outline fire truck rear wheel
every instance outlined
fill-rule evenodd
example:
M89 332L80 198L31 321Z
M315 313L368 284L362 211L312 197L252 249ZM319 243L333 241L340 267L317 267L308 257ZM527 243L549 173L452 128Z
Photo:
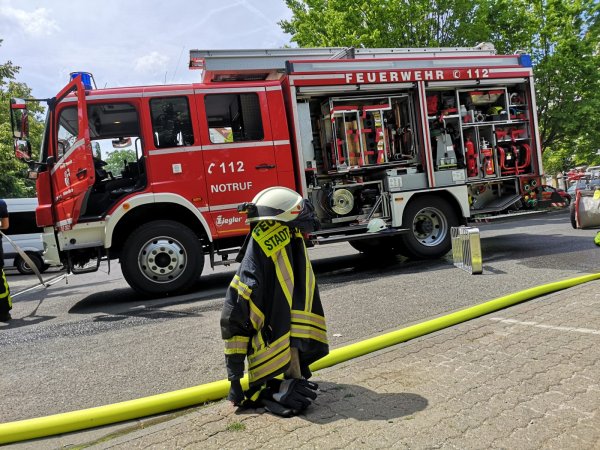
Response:
M197 280L203 270L204 258L200 240L189 228L175 221L161 220L147 223L137 228L125 242L121 258L122 272L129 285L138 292L147 296L159 296L184 292L190 289Z
M458 226L459 222L456 213L446 201L438 197L428 195L414 199L409 203L405 210L403 224L411 231L401 236L400 254L416 259L429 259L441 257L451 249L451 227Z

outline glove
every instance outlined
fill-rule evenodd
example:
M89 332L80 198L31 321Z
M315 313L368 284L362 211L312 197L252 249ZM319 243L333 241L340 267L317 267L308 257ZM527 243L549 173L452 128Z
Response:
M244 392L241 385L240 380L232 380L230 388L228 395L226 399L232 402L234 406L238 406L245 400Z
M273 394L273 399L279 403L292 409L298 411L306 409L311 404L311 400L304 394L310 392L310 398L316 398L316 393L307 387L299 385L299 379L289 379L283 381L280 386L278 392Z
M311 400L315 400L317 396L318 384L313 382L308 381L303 379L297 379L295 386L295 391L300 394L311 399Z
M262 398L261 401L262 405L267 411L279 416L288 418L298 414L298 411L294 410L279 403L275 401L266 399L267 398Z

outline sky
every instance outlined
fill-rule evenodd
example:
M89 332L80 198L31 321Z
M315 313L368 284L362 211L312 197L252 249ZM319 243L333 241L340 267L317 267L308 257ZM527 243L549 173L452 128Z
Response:
M91 72L98 88L143 85L200 82L200 72L189 70L189 50L194 49L221 49L278 48L290 43L290 36L283 32L277 22L292 16L282 0L186 0L90 0L84 1L62 0L0 0L0 64L9 61L21 68L16 78L30 87L35 98L51 98L68 82L70 72L79 71Z

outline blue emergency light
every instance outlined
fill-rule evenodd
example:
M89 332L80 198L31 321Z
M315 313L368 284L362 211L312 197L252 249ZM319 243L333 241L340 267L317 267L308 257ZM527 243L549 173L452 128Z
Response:
M70 73L70 79L71 81L77 77L77 76L81 75L81 80L83 85L85 89L90 90L94 89L95 87L95 81L92 74L88 72L74 72Z
M531 67L533 66L531 56L527 54L522 54L520 55L519 56L519 62L521 66L526 67Z

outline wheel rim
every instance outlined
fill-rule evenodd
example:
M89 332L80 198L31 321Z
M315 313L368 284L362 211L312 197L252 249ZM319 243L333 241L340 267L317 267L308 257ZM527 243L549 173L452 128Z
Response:
M445 238L448 232L448 222L444 214L436 208L431 207L427 207L420 210L415 216L413 220L412 229L414 237L423 245L429 247L433 247L439 245Z
M168 283L177 279L184 271L186 267L188 258L185 248L179 241L167 236L156 237L148 241L142 246L138 256L138 262L141 273L150 281L158 283Z
M20 259L19 264L21 269L23 273L30 274L34 273L32 268L30 266L24 259Z

